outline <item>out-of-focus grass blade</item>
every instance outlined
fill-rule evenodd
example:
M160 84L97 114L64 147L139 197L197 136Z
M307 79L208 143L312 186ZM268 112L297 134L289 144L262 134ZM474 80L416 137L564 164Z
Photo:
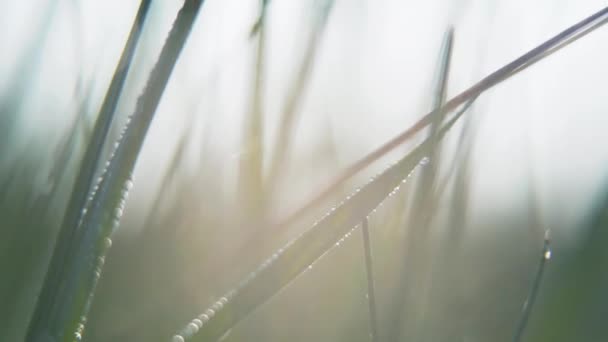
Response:
M64 267L70 252L76 248L74 239L78 225L80 219L89 194L94 176L100 162L101 151L104 145L115 111L118 100L126 79L140 34L151 3L151 0L143 0L137 13L130 33L98 115L92 137L88 142L70 198L63 221L56 239L54 251L29 329L29 338L31 339L33 335L48 329L50 314L49 310L54 306L58 289L59 283L65 276ZM83 110L79 115L77 122L83 119L86 114Z
M263 182L263 170L264 150L263 146L264 130L263 82L266 71L266 25L268 0L261 0L259 18L254 27L257 33L257 42L251 99L250 110L245 118L245 124L242 142L242 153L240 159L238 184L240 204L242 208L242 215L245 222L249 225L257 226L261 223L265 205L265 194Z
M529 217L529 223L532 230L540 231L543 237L543 243L538 267L533 279L528 295L523 304L521 315L515 329L513 337L513 342L518 342L522 341L529 321L532 310L540 290L540 286L544 273L547 262L550 260L552 252L550 248L550 231L544 228L538 203L537 195L534 184L534 173L532 168L529 173L530 183L528 187ZM531 160L528 164L531 169L532 167Z
M317 20L313 27L313 32L310 38L303 61L297 73L295 81L287 96L286 102L282 108L280 121L278 128L276 141L274 145L275 149L270 165L267 180L267 188L270 195L274 192L274 185L276 185L279 179L281 170L285 169L285 161L291 147L294 134L294 125L297 119L298 114L298 110L304 97L307 87L310 81L314 65L328 21L334 1L329 0L326 6L317 15Z
M24 103L25 97L29 88L32 87L38 73L38 69L41 65L41 59L44 55L43 51L45 42L52 31L51 26L56 15L60 0L50 0L41 12L43 13L42 20L37 23L33 38L27 45L17 60L17 65L8 77L8 88L6 92L0 92L0 149L6 148L10 145L15 133L15 124L19 118L22 104ZM1 170L9 153L0 153L0 172Z
M145 136L178 57L188 37L203 1L197 0L187 0L180 10L161 52L158 60L151 72L144 91L138 100L134 114L130 117L109 161L92 193L88 205L78 219L78 226L71 237L70 250L66 251L61 270L50 307L42 307L41 312L49 314L38 316L29 332L28 341L38 341L46 338L55 341L66 341L79 340L83 332L87 314L91 304L96 284L103 266L107 250L111 244L110 235L119 223L127 193L131 183L131 175Z
M392 321L387 334L387 340L400 340L399 336L404 326L403 320L405 303L412 301L408 294L415 293L423 301L427 301L428 292L431 272L427 269L430 264L430 248L428 239L430 222L433 213L432 209L434 200L433 196L435 187L439 155L437 134L446 113L436 112L431 125L428 138L431 143L427 164L420 176L420 180L413 198L409 219L406 224L407 234L407 240L404 239L402 263L403 267L399 272L399 284L394 295L394 307L390 316ZM440 51L432 100L432 110L435 111L443 105L446 95L454 37L454 31L451 26L445 33ZM424 317L424 304L416 306L416 312L406 316L412 320L406 325L412 329L419 329L421 321ZM422 277L415 277L416 280L422 278L425 284L415 281L423 287L410 288L413 282L408 282L408 276L412 275L414 269L418 269L423 273Z

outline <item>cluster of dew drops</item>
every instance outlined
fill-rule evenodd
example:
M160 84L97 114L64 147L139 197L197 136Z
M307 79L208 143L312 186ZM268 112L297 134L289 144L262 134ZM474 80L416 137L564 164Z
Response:
M132 175L130 172L121 189L117 205L113 210L112 221L110 225L110 229L102 241L102 250L96 260L95 267L93 275L94 279L93 283L96 284L99 280L105 261L105 256L107 251L112 245L111 234L119 227L120 220L123 215L128 195L133 186ZM79 222L79 226L83 224L86 215L88 211L88 207L92 204L102 184L106 179L109 172L111 172L110 168L117 152L121 145L120 143L123 139L131 120L130 116L117 142L113 145L114 149L104 168L101 174L97 179L93 187L87 200L87 204L82 211ZM86 314L80 317L79 323L74 334L74 341L81 341L85 327L86 319ZM93 291L91 291L86 302L91 302L93 295Z
M173 336L171 342L184 342L193 336L211 319L237 294L239 290L246 286L258 276L258 274L275 262L280 256L304 234L303 233L291 240L283 247L277 250L272 256L267 259L254 271L250 273L232 290L222 297L203 313L192 320L177 334ZM311 226L314 228L330 216L354 196L362 190L358 187L353 193L349 195L341 202L337 205L333 207L317 221ZM406 183L418 167L414 167L386 197L391 197L399 191L402 184ZM338 247L344 243L360 225L358 223L342 236L333 246ZM367 185L372 183L389 169L395 166L399 162L395 162L387 167L385 170L370 178ZM416 166L426 166L429 162L429 158L424 156ZM311 270L315 262L322 258L328 251L326 252L310 264L304 271ZM375 213L378 207L382 206L384 200L370 212Z

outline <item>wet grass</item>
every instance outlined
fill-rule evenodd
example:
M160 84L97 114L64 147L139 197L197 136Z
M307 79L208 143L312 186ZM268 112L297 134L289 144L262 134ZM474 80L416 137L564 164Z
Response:
M2 240L2 271L13 275L0 288L3 301L19 292L19 286L39 287L33 274L46 272L45 250L56 232L46 227L59 226L54 251L36 303L12 302L0 318L17 325L31 315L26 341L123 340L226 341L283 339L293 335L295 339L367 341L398 340L444 340L450 336L470 336L471 323L453 319L463 308L481 311L468 316L489 315L487 297L498 313L495 321L479 318L484 327L472 340L504 339L507 335L520 342L530 335L541 340L564 340L583 328L592 336L603 336L592 323L577 318L577 329L555 333L572 311L601 318L606 306L596 303L606 274L598 269L604 259L605 201L601 200L585 226L590 236L564 268L565 279L582 279L594 290L584 294L573 284L558 287L543 298L542 282L549 253L547 236L541 249L529 248L521 255L508 250L521 236L513 232L504 248L487 248L503 237L470 237L470 200L474 127L464 124L453 163L445 163L441 142L479 95L603 24L607 9L566 30L493 73L455 97L445 102L450 63L449 47L441 55L431 111L410 128L339 173L333 182L299 209L282 219L274 217L268 207L283 181L295 133L298 110L310 84L318 50L330 18L331 4L321 9L292 88L285 100L269 166L265 169L263 81L267 71L266 20L271 3L262 0L249 40L256 40L251 100L246 114L237 179L238 200L228 200L217 186L218 175L207 171L219 165L211 153L203 153L200 173L179 175L191 143L192 125L183 133L156 192L149 215L141 219L142 233L135 239L114 242L112 235L119 223L134 168L148 130L203 2L187 0L178 14L158 60L98 182L92 180L100 172L104 147L110 144L108 136L150 2L143 0L114 76L92 129L85 112L89 100L85 90L66 138L50 159L53 164L48 190L38 195L35 187L27 187L41 159L34 149L26 149L23 158L0 164L1 208L9 238ZM428 136L395 163L359 188L351 178L428 127ZM482 276L506 279L509 273L529 268L541 256L531 281L501 292L499 282L477 280ZM513 219L507 224L543 228L532 184L528 223ZM23 333L19 328L0 328L0 338L19 340ZM504 260L496 250L514 258L501 269L488 271ZM284 238L296 223L306 226L288 240ZM17 115L0 117L10 128ZM332 164L332 154L313 162ZM339 203L322 216L324 204ZM451 46L453 31L448 31L445 46ZM20 246L27 246L38 253L24 254ZM364 228L361 238L353 238L353 231ZM531 236L522 235L530 245L538 245ZM306 316L320 317L307 327ZM449 178L441 179L439 169L447 170ZM347 198L341 199L343 189L352 189ZM14 105L1 113L18 113ZM321 217L315 224L308 224L311 217ZM502 218L494 218L486 225L494 225ZM96 284L105 268L99 290ZM472 297L480 303L467 303Z

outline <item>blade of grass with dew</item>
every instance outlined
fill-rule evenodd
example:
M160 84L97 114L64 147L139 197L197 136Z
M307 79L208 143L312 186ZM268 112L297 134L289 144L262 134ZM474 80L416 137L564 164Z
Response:
M97 117L93 135L88 142L70 198L60 230L57 236L54 250L44 283L30 325L28 336L46 330L51 316L49 312L53 306L61 279L65 277L64 266L70 252L76 248L74 239L83 210L89 194L94 176L100 162L99 159L113 118L120 94L124 85L141 31L151 4L151 0L143 0L140 5L124 49ZM78 121L86 114L81 110Z
M483 79L475 85L449 101L440 109L435 112L447 112L466 102L470 105L471 101L484 91L512 76L559 49L561 43L579 35L579 37L590 32L589 28L595 28L605 23L604 19L608 13L608 8L600 11L569 28ZM231 310L227 315L225 310L220 310L237 296L243 297L241 289L248 286L253 280L258 278L259 272L246 279L241 287L228 293L226 297L219 300L215 306L221 314L216 314L217 310L209 309L208 313L212 316L209 324L203 323L202 331L206 331L206 337L214 336L218 337L227 329L244 317L249 312L275 293L268 287L256 290L263 294L262 299L253 300L249 302L241 298L245 310ZM432 112L426 115L409 129L387 143L358 162L350 168L331 186L318 197L322 197L338 184L380 157L412 136L429 123L430 117L436 113ZM312 201L290 217L292 219L308 209L315 203ZM277 261L273 261L258 270L267 274L269 268ZM285 249L273 259L282 259L281 256L285 254ZM463 113L459 111L450 122L453 122ZM203 314L199 317L209 319L208 314ZM214 324L215 328L205 328ZM275 277L275 280L283 279ZM277 225L278 228L284 225ZM285 281L279 288L286 283Z
M403 183L411 172L430 151L431 141L427 139L398 162L387 169L364 186L357 190L342 203L333 209L312 227L277 251L233 289L229 291L207 310L192 321L196 328L189 324L174 336L173 341L191 340L198 341L215 341L246 316L273 296L331 248L346 234L356 226L392 192ZM444 125L437 135L437 139L441 139L449 130L460 116L462 112Z
M195 21L203 1L190 1L186 0L179 12L168 37L162 49L158 60L151 72L144 91L137 101L136 110L129 120L100 179L89 200L89 204L79 219L79 225L73 237L73 250L67 251L62 277L58 279L55 301L50 308L43 308L50 316L42 318L43 326L35 324L29 333L28 341L35 341L45 338L55 341L65 341L80 340L88 312L107 251L111 244L110 235L119 223L128 189L131 183L131 174L147 131L173 69Z
M555 341L559 342L576 341L605 341L608 337L605 320L607 308L606 303L608 283L608 273L606 269L608 262L608 250L606 246L608 239L608 179L604 179L603 187L599 190L591 209L581 225L577 228L583 232L583 238L572 251L562 253L559 258L555 258L555 263L559 265L559 271L550 276L551 285L547 285L539 299L535 316L531 317L527 341Z
M605 24L608 19L608 6L566 29L507 64L493 72L456 96L447 101L444 106L426 114L406 130L362 158L343 171L338 177L323 190L298 209L273 226L277 229L282 228L296 221L322 201L332 194L348 179L408 140L429 124L437 113L447 113L477 97L486 91L554 53L560 49L590 33Z
M550 259L552 254L550 247L550 230L545 228L542 220L535 187L534 180L535 179L530 156L528 152L529 181L528 190L529 223L532 229L538 231L543 238L543 243L537 270L535 274L528 294L523 304L522 311L514 331L512 342L521 342L529 322L531 312L539 293L541 281L543 277L547 263Z

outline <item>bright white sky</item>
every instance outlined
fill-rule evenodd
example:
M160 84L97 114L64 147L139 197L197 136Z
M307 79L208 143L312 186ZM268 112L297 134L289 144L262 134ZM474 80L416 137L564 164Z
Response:
M406 128L428 109L430 85L443 32L449 21L457 28L449 93L451 97L492 71L570 25L606 5L604 1L509 0L413 1L391 0L336 0L314 71L312 82L302 109L294 157L311 155L330 124L342 168ZM477 102L478 132L476 137L475 194L482 206L504 206L526 197L522 187L531 162L545 206L571 218L586 206L608 173L608 152L605 133L608 126L608 99L605 86L608 75L608 25L489 92ZM256 16L257 0L208 0L167 90L149 135L135 178L140 182L155 182L185 126L195 126L198 140L204 130L214 150L225 157L224 178L235 172L242 116L245 112L253 43L246 38ZM85 81L94 79L96 101L101 101L139 3L133 0L57 1L57 16L50 25L48 40L43 49L44 66L37 72L39 77L22 121L31 136L48 136L56 142L69 121L78 74L83 74ZM313 9L323 0L272 0L269 16L269 73L267 77L266 129L268 146L272 145L282 99L295 74ZM50 0L15 1L0 0L0 76L9 74L45 12L50 9ZM152 19L146 27L140 51L120 107L122 115L129 112L182 1L156 1L150 13ZM322 184L332 177L326 172L312 182ZM0 87L5 87L6 77L0 77ZM133 200L143 198L136 189ZM194 111L197 121L188 115Z

